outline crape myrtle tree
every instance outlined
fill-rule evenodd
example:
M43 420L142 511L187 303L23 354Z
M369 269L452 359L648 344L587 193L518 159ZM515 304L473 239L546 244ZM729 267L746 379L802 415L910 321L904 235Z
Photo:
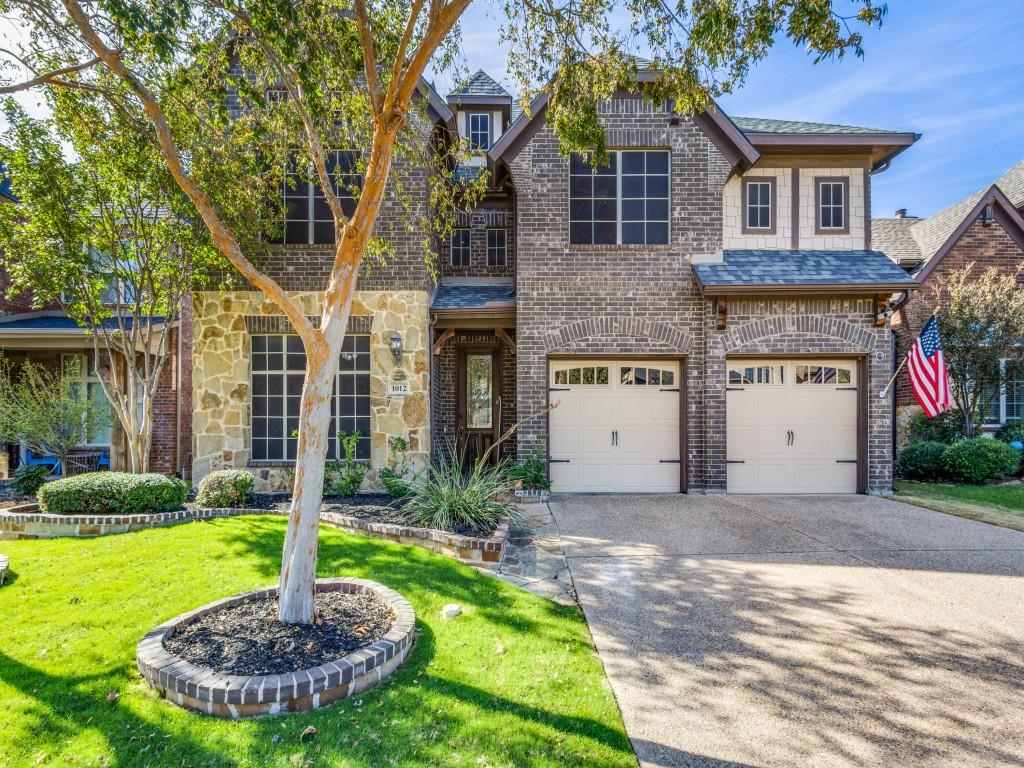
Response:
M0 242L5 243L0 259L11 278L11 292L29 294L41 305L57 304L90 332L98 381L126 437L128 468L135 473L148 472L152 439L154 394L173 352L171 335L189 291L219 260L202 230L194 225L193 208L172 177L151 139L152 127L138 114L132 116L74 90L50 90L50 118L32 119L12 100L3 105L7 124L0 159L16 184L18 204L0 207Z
M981 269L972 263L952 272L932 287L944 356L951 379L951 393L963 417L965 434L970 438L976 435L983 417L982 406L988 398L997 397L1005 384L1002 367L1004 360L1018 364L1024 359L1024 293L1017 280L1024 265L1019 266L1016 274L1004 274L994 267Z
M308 364L301 404L295 482L280 579L280 618L287 622L310 622L314 616L314 573L331 389L360 266L366 256L386 258L388 245L374 237L375 220L388 188L402 188L394 158L422 151L422 133L410 129L423 119L422 79L428 68L439 73L458 62L460 19L471 0L0 0L0 9L27 29L26 42L12 47L10 63L23 69L5 89L91 88L106 99L141 104L172 175L193 204L220 252L246 280L280 308L304 343ZM776 38L790 38L818 58L837 58L851 51L861 54L862 29L880 24L886 8L869 0L506 0L496 5L501 35L511 48L509 67L526 103L542 89L550 95L548 114L564 151L589 151L600 159L605 151L597 105L620 87L636 86L635 53L643 53L664 77L644 87L651 99L671 98L682 113L704 109L710 99L741 84L750 66L765 56ZM253 262L250 247L266 217L252 215L279 186L287 150L294 150L322 189L334 220L336 243L318 325L307 320L299 304ZM343 146L361 149L360 185L348 207L333 177L328 149ZM433 172L427 228L445 219L437 213L450 199L442 174Z

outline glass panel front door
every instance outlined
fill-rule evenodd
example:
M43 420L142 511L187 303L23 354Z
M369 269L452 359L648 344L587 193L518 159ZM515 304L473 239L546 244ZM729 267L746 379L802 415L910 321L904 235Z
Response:
M493 427L492 356L489 352L482 354L469 354L466 358L467 428L472 429L489 429Z

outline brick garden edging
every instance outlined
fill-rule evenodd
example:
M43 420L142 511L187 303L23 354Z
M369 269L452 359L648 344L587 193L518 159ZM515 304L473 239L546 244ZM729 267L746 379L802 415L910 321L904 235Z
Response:
M92 537L140 530L200 520L243 515L285 515L282 511L251 508L208 508L193 506L172 512L128 516L108 515L75 516L44 514L35 503L0 510L0 540L66 537ZM349 532L425 548L436 553L480 567L494 569L500 563L509 534L509 522L503 519L489 538L473 537L436 530L371 521L334 512L321 512L321 523Z
M163 644L177 627L220 609L235 606L248 599L261 598L277 593L277 586L232 596L180 615L150 631L137 645L137 666L143 677L169 701L181 707L224 718L238 718L312 709L360 693L390 675L407 657L414 643L415 614L410 604L398 593L374 581L355 578L330 578L316 580L317 591L340 591L348 593L374 593L393 609L396 618L390 630L377 642L334 661L292 673L262 676L238 676L195 665L167 651Z

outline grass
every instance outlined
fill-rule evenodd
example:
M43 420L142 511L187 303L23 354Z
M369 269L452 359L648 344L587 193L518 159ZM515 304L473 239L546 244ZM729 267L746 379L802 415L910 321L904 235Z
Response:
M970 485L936 484L908 481L895 481L895 487L897 499L942 512L1024 531L1024 485L1014 484L974 486Z
M245 516L88 540L70 539L0 542L12 565L0 601L0 766L327 766L463 766L499 768L518 766L637 766L617 708L581 614L426 551L321 528L318 573L323 576L350 575L375 579L403 593L416 609L419 638L411 656L392 678L360 696L316 711L232 722L184 711L158 698L134 670L135 645L145 632L170 617L213 600L276 582L285 521L279 518ZM451 601L464 605L464 614L452 621L439 619L440 608ZM308 725L318 732L300 737Z

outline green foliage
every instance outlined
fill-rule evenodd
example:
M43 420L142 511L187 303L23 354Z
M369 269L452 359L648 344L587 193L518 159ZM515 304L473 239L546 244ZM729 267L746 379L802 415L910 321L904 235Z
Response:
M946 474L952 481L970 484L980 484L990 481L1001 480L1019 472L1021 461L1020 452L1008 445L998 440L987 438L974 438L960 441L946 447L942 459L944 469Z
M32 464L22 464L16 469L11 478L10 485L17 493L26 496L35 495L40 488L46 481L51 471L50 465Z
M86 443L110 414L106 409L97 407L85 394L77 361L69 361L63 371L56 371L27 361L22 363L16 376L7 360L0 358L0 438L3 442L23 443L36 455L54 455L64 460L73 449Z
M470 531L489 536L502 518L514 519L518 517L514 503L509 498L516 482L509 476L507 464L487 465L478 464L469 472L463 472L463 456L453 449L441 453L437 461L423 477L413 484L413 497L401 511L410 525L448 531Z
M356 457L360 432L357 430L350 434L340 433L338 438L343 454L343 460L328 462L326 469L325 494L330 495L335 495L347 497L354 496L359 492L368 469L367 465L358 461Z
M172 511L180 509L186 500L189 489L189 484L180 479L157 474L133 474L118 472L94 472L61 479L48 483L38 490L38 498L41 510L45 513L67 515L133 515Z
M996 438L1004 442L1020 441L1024 443L1024 420L1014 420L1002 425L996 433Z
M252 501L254 493L254 478L251 472L243 470L218 470L206 475L200 482L195 502L200 506L217 508L230 507L241 507Z
M510 469L510 475L513 480L521 481L524 488L529 490L544 489L550 489L550 481L548 477L548 463L540 447L535 446L531 456L521 463L513 465Z
M983 400L1001 387L1001 360L1021 360L1020 340L1024 337L1024 292L1018 289L1017 274L1001 273L995 266L977 274L972 263L933 285L934 298L939 308L937 315L945 358L951 379L951 392L962 414L979 414ZM976 419L963 418L966 437L976 436L978 427Z
M949 444L968 437L962 412L957 407L930 418L922 411L917 412L909 421L906 428L907 441L912 444L918 442L937 442Z
M900 477L915 480L931 481L942 479L945 469L943 457L947 443L928 440L923 440L911 444L901 451L898 458L898 473Z
M389 451L389 465L378 470L378 479L389 495L397 499L405 498L411 494L411 483L415 476L410 467L407 455L408 443L404 437L396 436L391 439Z

